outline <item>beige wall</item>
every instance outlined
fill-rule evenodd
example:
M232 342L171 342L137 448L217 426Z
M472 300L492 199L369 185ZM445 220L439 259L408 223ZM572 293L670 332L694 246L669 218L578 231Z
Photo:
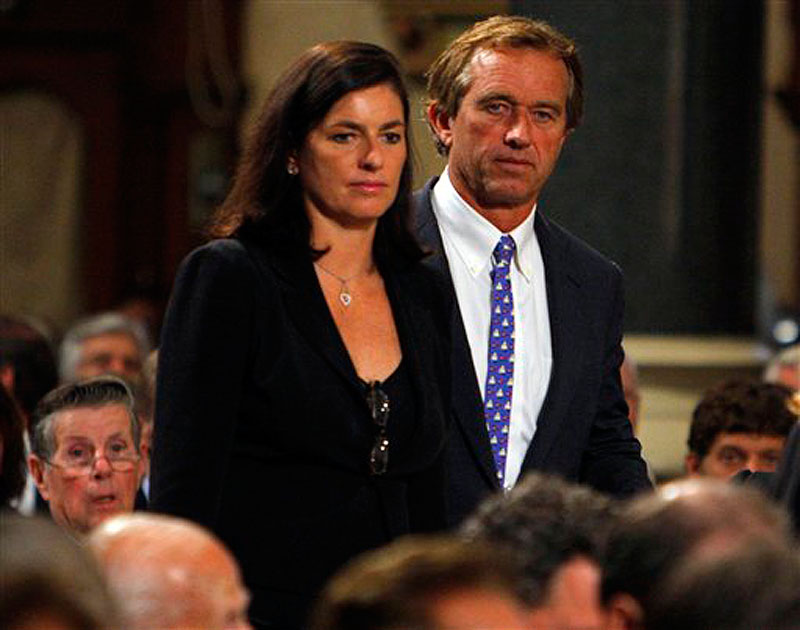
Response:
M800 304L798 289L800 282L800 254L797 250L800 231L800 134L792 127L787 113L778 103L774 95L776 90L786 85L792 60L791 23L790 17L791 3L774 0L766 3L765 46L763 128L761 176L761 224L760 245L763 279L766 289L778 304Z
M66 325L80 312L85 301L78 265L81 196L83 177L84 136L80 125L65 105L48 94L31 91L11 91L0 96L0 312L34 318L46 324Z

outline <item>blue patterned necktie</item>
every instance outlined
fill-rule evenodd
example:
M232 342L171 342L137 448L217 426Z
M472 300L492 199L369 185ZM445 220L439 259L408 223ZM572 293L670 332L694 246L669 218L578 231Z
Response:
M513 382L514 354L514 328L513 297L511 287L510 270L515 248L514 240L509 235L503 235L494 250L493 255L494 265L491 275L492 282L491 301L491 321L489 335L487 373L484 401L484 414L495 465L498 482L503 488L508 442Z

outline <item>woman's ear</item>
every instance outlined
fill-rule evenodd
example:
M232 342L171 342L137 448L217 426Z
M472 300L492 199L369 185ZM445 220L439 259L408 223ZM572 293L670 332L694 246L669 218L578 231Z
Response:
M293 151L288 154L286 167L287 171L290 175L297 175L299 172L299 168L297 155L295 151Z

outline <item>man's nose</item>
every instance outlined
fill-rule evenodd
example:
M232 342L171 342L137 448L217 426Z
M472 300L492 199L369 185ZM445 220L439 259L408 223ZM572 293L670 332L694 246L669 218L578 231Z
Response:
M97 455L93 461L91 475L96 478L104 478L109 476L112 474L113 470L111 466L110 461L106 455L102 454L103 455Z
M762 472L767 471L762 464L761 460L757 454L753 454L748 456L745 462L745 465L748 470L755 472Z
M532 122L529 114L524 108L516 111L509 127L507 130L504 138L507 145L513 148L525 148L531 144L531 130Z
M129 370L125 360L123 357L112 357L109 364L109 371L116 375L124 376L128 376Z

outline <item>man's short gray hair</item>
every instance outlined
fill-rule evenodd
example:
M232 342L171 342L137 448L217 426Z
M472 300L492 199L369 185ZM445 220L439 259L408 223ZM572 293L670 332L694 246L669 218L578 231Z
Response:
M58 413L66 410L89 407L100 407L119 404L124 406L129 416L131 432L136 450L139 453L141 432L139 420L134 410L134 397L129 387L122 379L112 376L102 376L60 386L48 393L37 405L30 422L29 433L31 452L41 459L48 460L55 452L54 422Z
M106 312L90 316L79 321L68 330L64 336L60 347L59 358L59 375L62 382L69 382L77 379L77 369L80 362L83 343L90 338L108 334L126 334L133 339L139 350L142 362L146 359L151 349L151 343L147 332L143 325L121 313L115 312Z

